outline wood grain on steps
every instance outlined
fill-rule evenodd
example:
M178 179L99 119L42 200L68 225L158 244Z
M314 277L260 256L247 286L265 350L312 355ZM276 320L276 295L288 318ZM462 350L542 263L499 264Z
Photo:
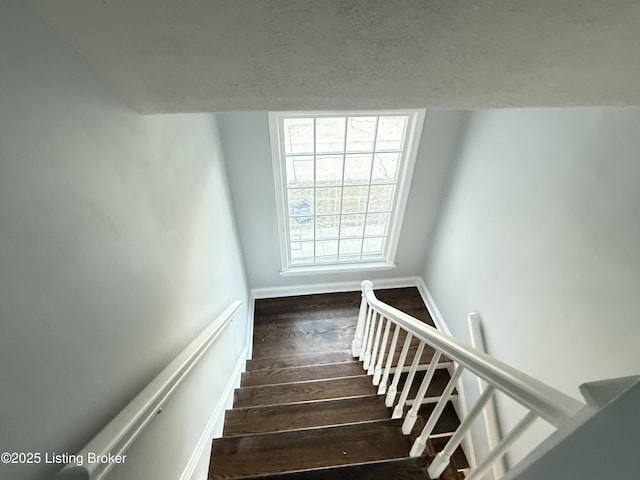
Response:
M273 368L289 368L301 366L311 366L338 363L357 363L359 360L351 355L351 350L345 349L344 350L328 351L310 353L294 354L270 357L269 356L257 357L247 361L246 370L250 371ZM429 364L435 352L433 348L425 346L420 362L423 366ZM405 368L410 365L415 355L418 344L417 340L413 340L409 349L405 364ZM392 366L397 366L400 354L404 341L404 335L400 335L392 362ZM442 355L438 364L444 364L452 361ZM384 358L385 366L388 352L387 351Z
M276 356L284 352L288 354L322 352L333 350L345 350L350 348L355 334L356 318L338 318L332 319L318 318L312 319L295 320L290 323L278 321L272 324L263 324L254 326L253 354L255 358Z
M349 349L354 336L361 296L359 292L345 292L347 293L310 295L272 299L257 299L255 305L255 319L253 353L254 358L294 352L299 353L317 352L338 349ZM381 300L433 326L433 322L422 301L416 287L382 290L375 292Z
M353 397L368 396L377 392L377 387L373 386L371 376L362 374L358 376L280 384L243 387L236 389L234 395L234 407L239 408L271 405ZM450 378L448 371L444 369L437 369L427 392L427 398L434 398L440 396ZM417 372L408 397L409 401L414 399L425 372ZM402 374L398 390L399 394L407 374Z
M360 291L326 294L316 294L264 299L257 299L255 303L255 312L256 324L270 321L276 318L288 318L302 314L316 314L324 312L331 314L337 311L345 311L358 312L362 295ZM378 299L406 313L415 312L415 317L433 325L432 320L424 305L418 289L414 287L398 288L376 290L375 293Z
M270 320L273 316L294 315L298 313L308 313L325 312L329 313L335 309L348 309L358 311L361 299L361 292L356 291L325 294L316 294L302 295L291 297L285 297L258 299L255 302L255 312L256 324Z
M298 472L269 475L268 480L428 480L426 470L430 461L425 456L416 458L408 458L397 460L389 460L372 463L318 469L311 471ZM260 477L246 477L246 480L265 480L265 476Z
M351 377L285 384L248 387L242 387L235 390L234 397L234 407L239 408L254 406L262 406L330 399L365 396L375 393L372 389L371 377L364 375Z
M470 468L470 466L466 457L460 446L459 445L452 456L455 466L458 470L462 470ZM431 441L435 452L439 452L443 450L446 444L450 440L451 436L445 436L443 437L433 438L429 440Z
M364 373L362 365L357 362L348 362L343 363L307 366L292 368L285 368L263 369L259 371L248 371L243 373L241 379L241 386L243 387L289 383L304 381L346 377L362 375Z
M309 366L340 363L356 363L359 361L352 356L350 349L340 350L313 353L267 357L254 358L246 361L246 371L251 371L274 368L289 368L303 366Z
M241 387L268 385L334 378L337 378L362 375L366 373L361 362L343 362L343 363L280 368L263 368L259 370L253 370L244 372L241 377ZM420 364L418 371L426 371L428 364ZM438 364L444 368L448 362L440 360ZM405 364L403 371L408 372L410 366ZM391 378L394 372L395 367L391 372Z
M401 420L385 420L360 424L296 431L260 434L256 435L215 439L212 448L212 459L209 480L228 479L331 467L406 458L410 447L410 438L401 434Z
M450 462L442 473L438 480L464 480L464 475L456 469L454 462ZM424 455L429 458L434 458L438 451L442 451L437 449L432 438L427 441Z
M391 419L391 409L387 408L382 397L372 395L367 397L361 397L261 407L235 408L226 412L224 430L224 436L234 436L322 427ZM454 432L459 425L459 420L450 402L435 426L434 434L448 434ZM432 413L435 404L422 405L418 413L426 418Z

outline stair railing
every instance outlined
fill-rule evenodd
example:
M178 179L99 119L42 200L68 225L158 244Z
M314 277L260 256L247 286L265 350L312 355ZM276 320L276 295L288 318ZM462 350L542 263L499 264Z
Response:
M219 337L232 320L242 305L241 301L235 300L172 361L79 452L72 457L82 460L79 464L71 463L67 465L55 476L53 480L104 480L115 465L111 462L98 462L94 463L84 462L91 456L99 458L105 456L122 456L158 414L162 412L162 408Z
M437 454L428 469L429 478L438 478L449 464L451 456L468 432L474 419L478 416L496 391L500 391L527 409L528 413L521 420L472 471L466 480L478 480L503 455L538 417L558 428L576 415L585 405L579 401L540 381L472 347L468 346L413 317L377 299L374 293L372 281L363 281L362 286L362 298L352 351L353 356L363 361L363 367L373 378L373 384L378 386L378 394L386 394L386 405L393 408L392 418L405 418L401 429L405 435L410 434L415 424L418 412L442 355L456 362L455 370L420 434L415 440L410 451L410 457L416 457L422 455L439 418L453 394L456 385L463 371L471 372L487 382L487 387L462 422L442 451ZM409 393L426 344L432 347L435 351L409 412L404 413ZM419 342L397 403L396 401L401 373L406 372L405 365L413 338ZM401 332L405 332L405 340L396 365L393 366L397 343ZM387 351L387 343L393 327L392 339Z

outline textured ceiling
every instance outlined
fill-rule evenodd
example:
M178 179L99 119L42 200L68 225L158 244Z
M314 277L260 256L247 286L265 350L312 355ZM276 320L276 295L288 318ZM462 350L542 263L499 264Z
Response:
M640 2L636 0L548 0L526 1L509 0L477 1L455 0L94 0L27 0L34 10L93 65L135 108L145 113L241 110L374 108L411 106L453 108L520 106L640 105Z

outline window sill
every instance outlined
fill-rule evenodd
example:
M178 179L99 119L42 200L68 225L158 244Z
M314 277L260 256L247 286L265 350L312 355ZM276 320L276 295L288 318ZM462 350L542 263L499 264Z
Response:
M283 276L313 275L318 274L345 273L379 270L389 270L395 268L395 264L383 262L377 262L373 263L361 263L322 265L308 266L292 267L279 273Z

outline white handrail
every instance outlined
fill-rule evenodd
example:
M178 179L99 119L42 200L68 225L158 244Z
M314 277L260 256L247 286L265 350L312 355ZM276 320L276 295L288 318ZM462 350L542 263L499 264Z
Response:
M405 313L378 300L373 291L373 284L369 281L363 281L362 286L363 295L372 309L396 323L420 340L425 342L485 380L490 384L557 428L574 416L584 407L583 403L564 393L476 349L472 348Z
M177 388L231 321L241 306L241 301L236 300L228 307L122 410L76 455L83 460L83 465L67 464L54 479L56 480L102 480L114 465L110 462L102 463L86 463L89 453L100 455L122 455L157 414L161 413L162 407Z

